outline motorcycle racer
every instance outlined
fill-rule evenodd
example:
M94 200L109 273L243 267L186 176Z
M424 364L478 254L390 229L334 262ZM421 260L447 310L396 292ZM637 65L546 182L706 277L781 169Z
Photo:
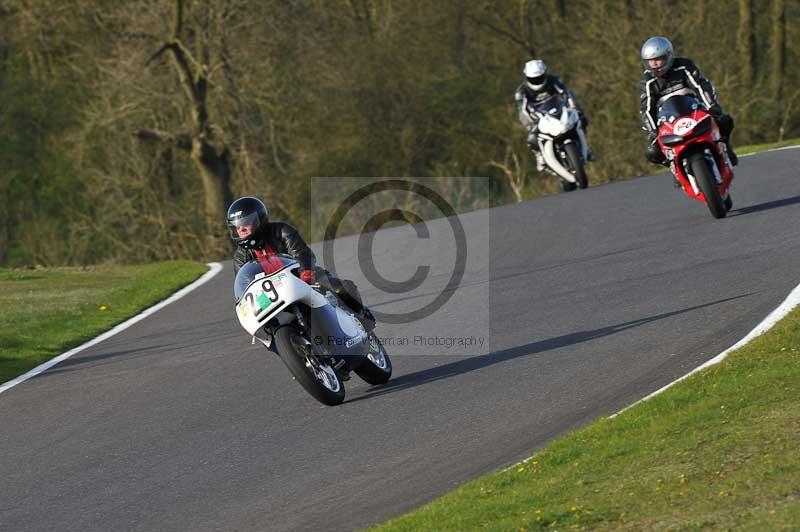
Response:
M537 171L545 170L545 161L539 150L537 138L537 120L534 114L529 111L529 105L534 106L542 103L552 97L556 96L564 99L569 107L578 111L585 132L589 121L580 107L574 94L557 76L547 73L547 67L543 60L533 59L526 63L523 72L526 80L516 89L515 98L519 120L528 131L527 144L536 157ZM587 146L588 160L596 160L593 151Z
M656 141L658 126L656 116L658 106L672 95L693 94L701 100L718 125L722 139L726 143L728 155L733 165L738 164L738 159L731 146L730 136L734 126L733 117L725 113L717 100L716 90L711 82L702 76L698 68L692 60L684 57L675 57L672 44L665 36L654 36L645 41L641 49L641 55L644 71L638 85L640 100L640 116L642 127L648 134L646 157L653 164L668 164Z
M349 280L339 279L323 268L317 267L315 255L294 227L286 223L270 221L267 208L260 199L250 196L244 196L234 201L228 208L226 219L230 237L237 246L233 256L234 274L245 264L253 260L268 259L269 255L284 254L293 257L301 267L300 278L308 284L318 283L323 287L334 292L356 315L369 332L375 328L375 319L372 313L364 304L355 283Z

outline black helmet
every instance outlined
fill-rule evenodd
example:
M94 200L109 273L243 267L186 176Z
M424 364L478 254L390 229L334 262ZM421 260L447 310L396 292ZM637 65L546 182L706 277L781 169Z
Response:
M231 238L236 244L245 248L251 248L256 246L261 239L260 235L266 227L269 220L268 211L263 202L257 198L250 196L246 196L238 199L233 202L228 209L227 214L227 224ZM240 237L236 228L251 225L252 225L251 233L244 237Z

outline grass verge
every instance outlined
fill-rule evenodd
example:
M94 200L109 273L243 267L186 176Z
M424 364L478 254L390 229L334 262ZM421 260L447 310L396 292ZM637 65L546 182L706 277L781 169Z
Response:
M156 303L197 278L208 270L206 265L188 261L171 261L137 266L125 266L82 268L59 268L36 270L18 270L0 269L0 306L3 310L0 325L0 383L6 382L59 354L81 344Z
M555 194L562 193L557 179L543 172L538 174L538 178L530 180L526 183L523 195L524 201ZM777 148L792 146L800 146L800 137L777 142L753 145L738 146L734 142L734 147L737 155L744 155L757 153ZM611 180L615 182L625 181L648 175L656 175L670 172L670 169L660 165L648 164L645 169L638 173L634 172L632 177L622 179L618 178ZM590 187L610 183L609 177L597 178L591 177L591 171L593 167L589 164L588 169L590 176Z
M734 147L735 151L738 155L742 155L760 152L777 148L800 145L800 138L793 138L778 142L763 144L738 147Z
M734 145L734 149L737 155L738 156L758 153L773 149L791 146L800 146L800 138L794 138L778 142L754 145L748 145L739 147ZM658 166L658 171L654 172L655 174L668 173L672 171L670 169L662 166ZM737 172L734 168L734 174ZM654 169L657 166L653 165Z
M418 510L373 529L383 531L428 530L535 530L539 529L620 530L798 530L800 522L800 308L796 309L769 331L727 357L722 363L707 369L613 419L604 418L549 444L524 465L478 478Z

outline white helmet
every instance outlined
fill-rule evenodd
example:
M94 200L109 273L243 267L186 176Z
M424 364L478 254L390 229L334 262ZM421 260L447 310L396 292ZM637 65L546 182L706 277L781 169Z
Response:
M529 88L535 91L541 90L545 86L547 77L546 72L547 68L545 63L541 60L530 60L525 65L524 71L523 71L526 78L526 83Z

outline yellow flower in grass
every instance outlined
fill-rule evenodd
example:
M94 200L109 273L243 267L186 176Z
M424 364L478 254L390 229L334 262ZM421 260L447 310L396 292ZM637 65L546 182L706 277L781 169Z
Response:
M110 309L105 305L100 305L98 308L99 311L102 312L108 311Z

